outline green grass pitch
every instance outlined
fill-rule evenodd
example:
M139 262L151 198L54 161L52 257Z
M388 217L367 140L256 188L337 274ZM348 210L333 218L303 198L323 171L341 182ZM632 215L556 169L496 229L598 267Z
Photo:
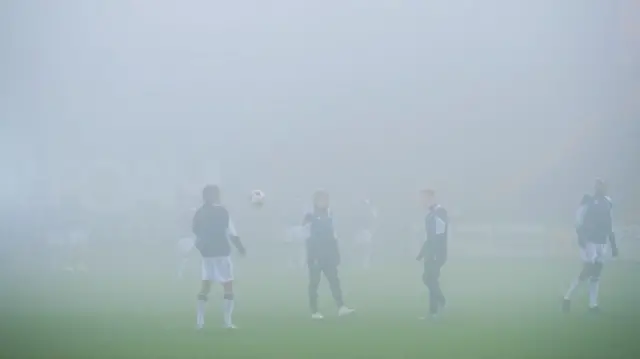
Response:
M586 288L577 290L572 314L560 314L560 300L567 283L579 269L579 263L536 260L499 260L449 261L443 272L443 285L449 300L447 312L438 322L430 323L416 320L427 308L427 293L420 280L420 263L383 264L368 272L346 267L341 272L346 301L358 311L353 317L338 318L325 281L321 287L321 303L326 319L319 322L310 320L306 301L306 273L259 266L248 258L237 262L236 310L234 317L239 329L232 332L221 329L221 296L219 287L212 295L207 314L207 330L195 332L195 296L199 285L196 263L189 269L190 277L182 281L175 280L169 264L111 272L95 270L86 274L42 273L3 276L0 329L2 358L137 358L275 358L279 359L348 358L511 358L640 358L640 265L629 262L607 263L601 286L601 315L593 316L586 313Z

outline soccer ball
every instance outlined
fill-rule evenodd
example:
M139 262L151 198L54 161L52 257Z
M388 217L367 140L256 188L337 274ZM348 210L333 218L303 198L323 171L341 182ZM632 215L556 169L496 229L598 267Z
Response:
M257 207L261 207L264 203L264 197L265 197L264 193L260 190L252 190L250 199L252 204Z

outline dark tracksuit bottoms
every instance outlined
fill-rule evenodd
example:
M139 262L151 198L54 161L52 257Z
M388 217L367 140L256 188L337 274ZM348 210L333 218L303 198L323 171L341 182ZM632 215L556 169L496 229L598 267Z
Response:
M427 252L424 261L424 270L422 278L429 291L429 314L436 314L441 307L445 305L446 300L441 288L439 280L442 266L446 263L446 249L445 245L438 245L430 246L427 243Z
M309 301L309 305L312 313L318 312L318 289L322 273L328 281L333 298L337 306L341 307L344 305L340 281L338 273L338 267L340 262L340 258L337 246L336 239L329 239L320 244L316 243L314 244L307 242L307 258L309 274L309 285L308 289Z

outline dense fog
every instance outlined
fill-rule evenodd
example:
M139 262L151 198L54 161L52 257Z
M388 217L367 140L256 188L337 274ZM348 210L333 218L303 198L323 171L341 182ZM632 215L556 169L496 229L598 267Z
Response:
M608 181L618 221L633 222L638 213L639 131L637 45L633 1L402 1L267 1L5 1L0 6L1 40L0 189L3 222L11 227L9 239L36 227L40 238L53 227L91 226L103 237L152 236L171 238L189 234L190 211L199 205L201 188L209 182L222 185L224 200L245 230L279 235L284 227L300 222L314 189L327 188L344 225L362 199L372 199L391 234L418 218L417 190L427 187L436 189L440 199L461 222L549 224L571 226L576 205L597 176ZM248 193L255 188L266 192L266 206L258 212L248 204Z

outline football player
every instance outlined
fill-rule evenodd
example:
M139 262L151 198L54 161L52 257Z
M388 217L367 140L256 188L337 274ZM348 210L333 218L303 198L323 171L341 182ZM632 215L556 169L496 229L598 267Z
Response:
M573 293L580 284L588 280L589 284L589 310L593 312L599 312L598 298L600 278L603 266L607 243L611 246L611 253L614 258L618 255L618 251L613 230L612 217L612 201L606 194L606 186L603 180L597 180L595 186L593 195L584 195L576 215L576 229L581 257L583 262L582 270L578 277L573 280L564 296L562 308L564 312L570 312L571 298Z
M202 257L202 282L201 289L198 295L197 316L197 328L202 329L204 325L205 307L211 287L211 282L214 281L221 284L224 290L224 303L223 314L225 327L231 329L235 328L231 318L234 309L233 274L233 264L230 256L232 243L241 255L245 255L245 249L237 234L227 209L221 203L219 186L209 185L203 189L203 205L196 213L193 219L192 229L196 237L195 247L199 250Z
M308 290L310 308L312 315L312 319L323 319L323 315L319 312L317 303L318 295L318 289L322 273L328 281L335 302L338 308L338 315L342 316L350 314L355 311L344 304L340 281L338 274L338 267L340 263L340 254L334 229L333 220L329 206L329 195L327 191L319 190L314 195L313 201L314 205L313 210L304 217L303 225L309 225L309 236L306 242L307 252L307 261L309 272L309 285Z

